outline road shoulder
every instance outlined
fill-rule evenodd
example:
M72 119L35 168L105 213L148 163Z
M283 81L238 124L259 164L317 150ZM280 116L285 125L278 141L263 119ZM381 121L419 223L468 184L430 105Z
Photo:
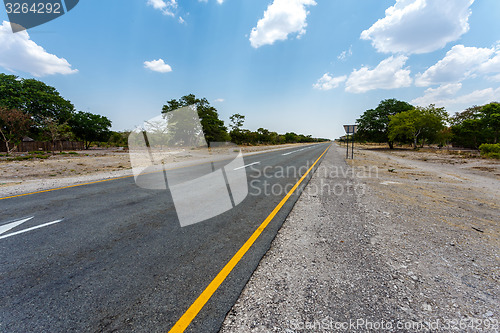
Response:
M356 164L347 165L343 159L343 149L332 147L295 206L233 308L227 317L220 332L365 331L386 329L391 330L408 330L413 331L429 329L440 331L455 323L484 325L499 319L498 246L495 236L498 231L499 212L493 202L483 201L481 233L466 225L472 213L450 216L457 202L449 201L449 211L438 211L425 185L411 183L406 186L393 187L404 182L394 178L393 172L379 172L382 165L366 156ZM463 184L427 180L429 186L446 190L468 191ZM475 205L474 195L464 198L465 202Z

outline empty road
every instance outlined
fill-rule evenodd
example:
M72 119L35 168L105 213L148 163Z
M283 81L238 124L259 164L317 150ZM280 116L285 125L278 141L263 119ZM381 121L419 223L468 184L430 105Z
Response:
M0 198L0 332L132 331L137 332L217 332L226 314L231 308L297 199L300 192L321 160L330 143L323 143L245 156L244 167L247 173L249 192L244 201L233 209L200 223L181 228L170 191L142 189L136 185L133 177L126 177L73 187L20 196ZM183 168L182 172L196 172L196 166ZM216 162L215 167L221 167L226 162Z

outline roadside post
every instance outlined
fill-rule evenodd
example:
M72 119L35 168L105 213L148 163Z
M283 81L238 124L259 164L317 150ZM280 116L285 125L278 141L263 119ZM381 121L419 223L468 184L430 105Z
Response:
M357 125L343 125L346 133L346 159L350 158L349 157L349 136L352 135L350 136L354 135L357 131ZM351 137L352 146L351 149L351 159L353 159L354 139Z

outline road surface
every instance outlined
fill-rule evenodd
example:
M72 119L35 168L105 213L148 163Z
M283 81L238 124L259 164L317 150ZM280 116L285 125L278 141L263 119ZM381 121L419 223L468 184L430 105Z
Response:
M184 331L189 332L217 332L221 324L276 234L311 175L330 143L324 143L252 155L244 157L250 192L244 201L233 209L206 221L181 228L169 191L148 190L137 187L132 176L96 183L21 196L0 199L0 332L132 331L148 332ZM301 178L301 183L289 198L284 197ZM196 166L186 168L181 172L196 172ZM300 177L311 170L306 178Z

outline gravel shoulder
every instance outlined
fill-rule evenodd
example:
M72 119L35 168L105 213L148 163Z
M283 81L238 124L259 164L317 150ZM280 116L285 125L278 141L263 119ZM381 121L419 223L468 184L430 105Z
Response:
M353 161L344 162L344 148L333 145L293 209L232 310L228 314L220 332L265 332L400 331L405 332L428 331L477 331L498 332L500 316L500 172L499 161L475 159L463 160L459 157L428 153L357 150Z

